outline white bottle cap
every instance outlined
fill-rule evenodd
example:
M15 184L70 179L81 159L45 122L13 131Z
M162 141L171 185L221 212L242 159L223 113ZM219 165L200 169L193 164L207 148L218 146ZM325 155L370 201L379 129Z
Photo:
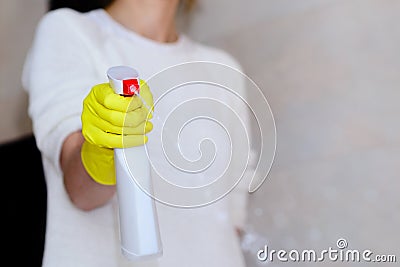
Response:
M134 95L139 93L140 82L139 77L138 71L130 67L126 66L115 66L108 69L107 74L111 86L117 94L129 96Z

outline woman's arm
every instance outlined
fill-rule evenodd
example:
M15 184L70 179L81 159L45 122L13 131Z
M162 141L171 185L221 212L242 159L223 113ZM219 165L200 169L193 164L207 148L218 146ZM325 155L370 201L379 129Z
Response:
M74 205L80 209L87 211L92 210L103 205L114 195L116 188L114 185L103 185L96 182L89 176L84 167L81 160L81 148L84 141L84 137L80 131L70 134L63 143L61 154L61 168L64 174L64 181L65 187L70 198Z

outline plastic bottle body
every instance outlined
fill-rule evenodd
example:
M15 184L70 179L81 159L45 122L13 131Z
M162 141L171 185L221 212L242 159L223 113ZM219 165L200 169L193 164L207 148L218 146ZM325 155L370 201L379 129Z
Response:
M150 193L141 189L152 190L152 185L150 165L145 146L134 147L121 149L114 149L114 159L116 171L116 181L119 212L120 237L122 254L129 260L134 261L144 260L158 257L162 255L162 247L155 202ZM139 94L139 77L138 73L135 69L125 66L116 66L109 69L107 73L111 86L116 94L131 95ZM128 163L125 158L134 159L134 161ZM140 180L140 184L136 181Z
M115 149L114 153L115 157L117 184L117 194L119 205L119 217L121 248L123 255L130 260L139 260L157 257L162 255L162 249L157 216L154 199L141 189L141 185L145 188L151 188L150 166L147 158L147 154L144 146L122 149ZM134 168L129 169L125 159L126 156L135 159ZM149 183L146 185L141 183L140 187L133 177L141 177L140 182Z

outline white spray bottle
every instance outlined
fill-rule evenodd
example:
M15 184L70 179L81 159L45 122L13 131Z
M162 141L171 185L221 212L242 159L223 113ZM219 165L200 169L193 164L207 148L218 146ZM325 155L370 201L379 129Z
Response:
M156 258L162 255L162 248L157 215L154 199L140 188L135 179L140 177L141 183L148 183L141 186L147 188L152 188L151 183L150 166L145 146L137 146L135 147L120 149L114 149L114 157L116 172L117 193L119 209L119 218L121 249L122 254L129 260L134 261L144 260ZM107 74L111 86L115 93L126 96L131 96L136 95L140 97L140 87L139 74L135 69L125 66L116 66L108 69ZM133 163L133 168L129 168L125 158L136 159Z

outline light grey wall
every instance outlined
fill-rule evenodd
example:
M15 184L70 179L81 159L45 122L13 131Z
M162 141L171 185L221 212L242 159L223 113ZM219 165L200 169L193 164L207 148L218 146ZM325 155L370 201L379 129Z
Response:
M23 90L21 84L21 79L22 65L24 61L27 50L31 42L36 24L41 16L45 11L45 0L0 0L0 86L0 143L9 141L31 132L31 122L27 114L27 95Z
M261 189L250 197L249 218L249 234L246 240L246 247L252 251L248 255L249 266L258 266L255 253L266 241L271 249L321 249L336 248L337 238L346 238L350 249L370 249L376 254L400 254L397 226L400 222L400 217L396 211L400 206L399 188L400 158L400 104L400 74L400 0L317 0L313 1L267 0L252 1L202 0L189 30L193 38L224 48L239 59L248 75L261 87L271 106L277 126L277 154L271 173ZM326 261L317 265L329 265L342 266L343 263L334 263ZM309 263L292 263L296 266L309 266ZM277 260L271 266L283 266ZM360 266L364 263L351 263L351 266Z

